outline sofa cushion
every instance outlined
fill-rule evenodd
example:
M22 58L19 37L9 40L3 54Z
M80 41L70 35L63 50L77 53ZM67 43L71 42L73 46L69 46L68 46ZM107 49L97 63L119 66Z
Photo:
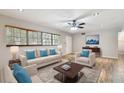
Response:
M13 74L18 82L19 83L32 83L31 77L29 75L27 71L17 64L14 64L13 67Z
M30 59L34 59L35 57L35 51L33 50L29 51L26 51L26 56L28 60Z
M87 50L83 50L80 54L81 57L89 57L89 53L91 53Z
M89 62L89 58L85 57L79 57L75 60L81 62L87 62L88 63Z
M53 61L54 60L59 59L60 56L58 55L49 55L48 58L49 61Z
M57 54L55 49L54 48L49 50L50 51L50 55L56 55Z
M50 56L42 57L41 57L33 59L27 61L29 65L30 63L30 65L33 64L37 64L46 63L51 61L56 60L61 56L57 55L48 55Z
M40 50L40 57L44 57L48 56L48 54L47 50Z

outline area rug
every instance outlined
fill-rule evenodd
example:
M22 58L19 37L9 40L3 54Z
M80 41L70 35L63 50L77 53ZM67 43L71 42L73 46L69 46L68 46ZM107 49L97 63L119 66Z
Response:
M44 68L39 69L38 71L38 75L43 83L61 83L61 82L54 78L54 74L55 76L58 72L53 69L56 65L57 66L61 64L64 64L62 63L56 63L56 64L49 66L48 66ZM100 75L100 72L102 72L98 69L93 69L85 67L81 70L84 74L81 78L77 83L97 83L98 79Z

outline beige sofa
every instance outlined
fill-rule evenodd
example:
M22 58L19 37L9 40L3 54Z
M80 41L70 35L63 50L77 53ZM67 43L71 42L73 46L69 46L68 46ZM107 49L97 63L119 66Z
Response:
M55 54L57 55L49 55L44 57L40 57L39 58L39 54L38 57L37 57L34 59L27 60L26 56L24 55L20 55L19 57L21 61L21 63L23 67L28 66L34 64L38 65L37 66L37 68L39 68L47 65L52 64L56 62L60 62L61 60L61 55L59 54ZM40 53L36 53L38 54Z
M38 76L37 75L37 71L36 65L37 64L31 65L23 68L26 70L27 70L27 71L31 77L32 81L32 83L42 83L42 82ZM9 68L11 67L5 66L3 69L3 77L4 81L2 82L7 83L17 83L17 82L14 76L13 77L13 73L11 69Z
M76 53L75 60L75 62L81 64L85 66L92 67L93 67L96 62L95 52L94 54L93 52L89 54L89 57L82 57L81 58L80 53Z

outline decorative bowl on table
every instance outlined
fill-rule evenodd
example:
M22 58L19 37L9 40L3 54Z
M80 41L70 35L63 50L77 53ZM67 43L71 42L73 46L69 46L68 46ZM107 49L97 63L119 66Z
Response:
M70 69L72 67L68 64L65 64L60 67L65 70L66 70L66 71Z

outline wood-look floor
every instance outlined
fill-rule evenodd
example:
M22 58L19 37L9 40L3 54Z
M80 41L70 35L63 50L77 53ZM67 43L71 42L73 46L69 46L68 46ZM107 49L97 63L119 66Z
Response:
M100 76L98 80L98 83L124 83L124 55L119 55L118 59L103 58L101 57L96 58L96 62L97 60L95 67L92 69L96 69L100 68L101 72Z
M95 67L101 68L101 72L98 82L101 83L123 83L124 81L124 55L119 55L119 58L117 59L101 58L97 58L97 60L96 58L97 62Z

